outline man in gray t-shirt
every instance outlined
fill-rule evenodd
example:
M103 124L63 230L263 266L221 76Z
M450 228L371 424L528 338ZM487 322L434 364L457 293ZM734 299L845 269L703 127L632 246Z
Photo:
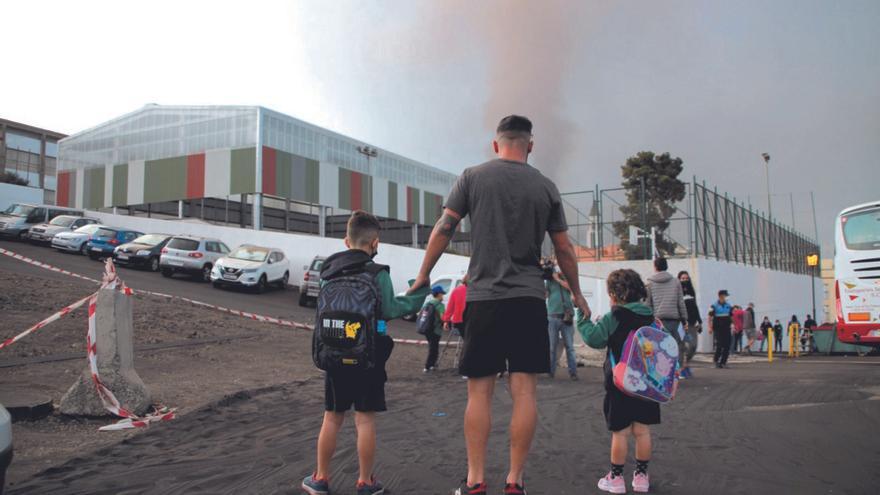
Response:
M431 271L447 246L462 218L470 216L472 253L468 274L470 281L464 318L465 342L459 371L468 378L468 404L465 416L465 435L469 465L467 480L455 493L460 494L486 495L485 468L486 448L491 425L491 405L497 373L509 371L513 408L510 431L510 467L504 494L524 494L522 472L537 422L536 387L538 375L550 370L547 308L544 302L545 292L540 266L541 246L548 232L553 243L559 266L569 283L574 304L588 315L589 309L579 287L576 257L570 241L559 192L554 184L526 162L532 147L532 123L524 117L512 115L503 119L499 124L493 144L498 159L465 170L452 188L443 214L432 232L419 275L410 290L414 291L429 284Z

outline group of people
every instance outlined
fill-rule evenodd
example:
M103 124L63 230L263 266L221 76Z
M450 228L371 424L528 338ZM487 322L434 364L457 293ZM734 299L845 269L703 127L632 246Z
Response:
M652 457L651 426L661 423L660 404L626 395L613 382L610 362L621 360L624 343L633 332L660 319L665 330L679 342L679 361L686 377L702 326L694 288L687 271L671 277L665 258L654 261L655 272L645 283L634 270L615 270L607 276L606 287L613 308L595 321L579 285L577 260L568 233L561 197L554 183L527 162L534 145L530 120L513 114L500 120L492 145L498 158L465 170L456 181L427 244L420 271L405 295L394 296L388 267L373 262L379 248L380 222L371 214L356 210L349 219L345 240L346 250L328 257L322 268L313 346L314 363L325 372L325 410L317 444L317 462L314 471L302 480L301 487L308 495L327 495L330 491L331 461L347 411L355 409L358 465L357 495L379 495L387 492L373 472L376 447L376 413L385 411L385 366L395 346L386 329L385 321L421 311L427 302L438 319L425 333L430 343L425 372L435 368L442 329L453 328L464 336L458 373L467 378L467 404L463 420L468 470L458 486L449 491L454 495L486 495L488 491L486 464L494 391L500 376L506 375L511 402L509 465L502 493L509 495L525 495L525 466L537 425L537 376L556 373L556 348L561 341L568 351L569 377L578 379L572 338L575 328L590 347L606 350L603 410L606 428L611 432L610 469L597 482L601 491L627 493L624 473L630 437L636 443L631 483L634 492L649 492L648 467ZM469 218L472 250L467 282L450 293L448 307L443 307L444 287L430 287L430 274L465 216ZM716 331L716 363L726 363L733 308L726 303L724 290L710 312L710 332ZM542 244L548 234L556 257L553 266L541 262Z

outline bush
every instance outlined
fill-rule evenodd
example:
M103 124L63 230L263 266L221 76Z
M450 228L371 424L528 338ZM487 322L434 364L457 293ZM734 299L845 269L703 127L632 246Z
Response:
M8 171L0 173L0 183L7 183L16 185L27 186L29 183L29 181L13 172Z

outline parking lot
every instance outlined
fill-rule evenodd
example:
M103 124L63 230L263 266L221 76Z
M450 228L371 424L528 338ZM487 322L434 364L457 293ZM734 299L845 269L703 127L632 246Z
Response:
M163 277L160 273L137 269L119 268L120 277L132 288L163 293L193 299L211 304L267 316L311 324L314 318L314 308L298 306L299 289L299 280L291 280L288 288L284 290L273 288L262 294L256 294L250 291L235 289L216 289L210 284L201 282L197 278L179 274L170 279ZM102 264L81 255L61 252L49 247L22 242L0 239L0 247L51 265L98 280L103 270ZM396 338L421 339L412 323L396 321L389 324L389 329ZM5 256L0 256L0 268L7 273L33 274L35 268ZM60 279L70 279L67 275L45 271L46 275ZM59 305L73 301L58 301Z

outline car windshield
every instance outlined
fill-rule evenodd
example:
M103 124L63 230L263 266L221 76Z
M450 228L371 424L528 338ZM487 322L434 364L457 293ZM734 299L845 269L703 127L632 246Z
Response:
M143 235L133 240L132 243L143 244L149 246L155 246L159 244L165 240L169 236L158 234L146 234L148 235Z
M309 271L319 271L324 263L324 259L314 259L311 266Z
M168 243L167 247L174 249L182 250L187 251L193 251L198 250L200 242L197 240L182 238L174 238Z
M24 217L28 216L35 208L31 206L22 205L18 204L13 204L6 209L3 213L6 215Z
M853 213L842 218L842 224L844 237L847 247L854 250L869 250L880 249L880 208L876 208L870 210Z
M69 227L75 220L76 222L77 217L69 216L58 216L50 221L50 225L56 226Z
M92 234L101 228L101 226L96 224L92 224L80 227L73 232L82 233L83 233L91 235Z
M106 228L99 228L95 234L98 237L104 237L115 238L117 234L117 231L112 229Z
M229 255L230 258L248 261L255 261L260 262L265 261L269 253L269 250L263 248L250 246L243 246L235 249Z

